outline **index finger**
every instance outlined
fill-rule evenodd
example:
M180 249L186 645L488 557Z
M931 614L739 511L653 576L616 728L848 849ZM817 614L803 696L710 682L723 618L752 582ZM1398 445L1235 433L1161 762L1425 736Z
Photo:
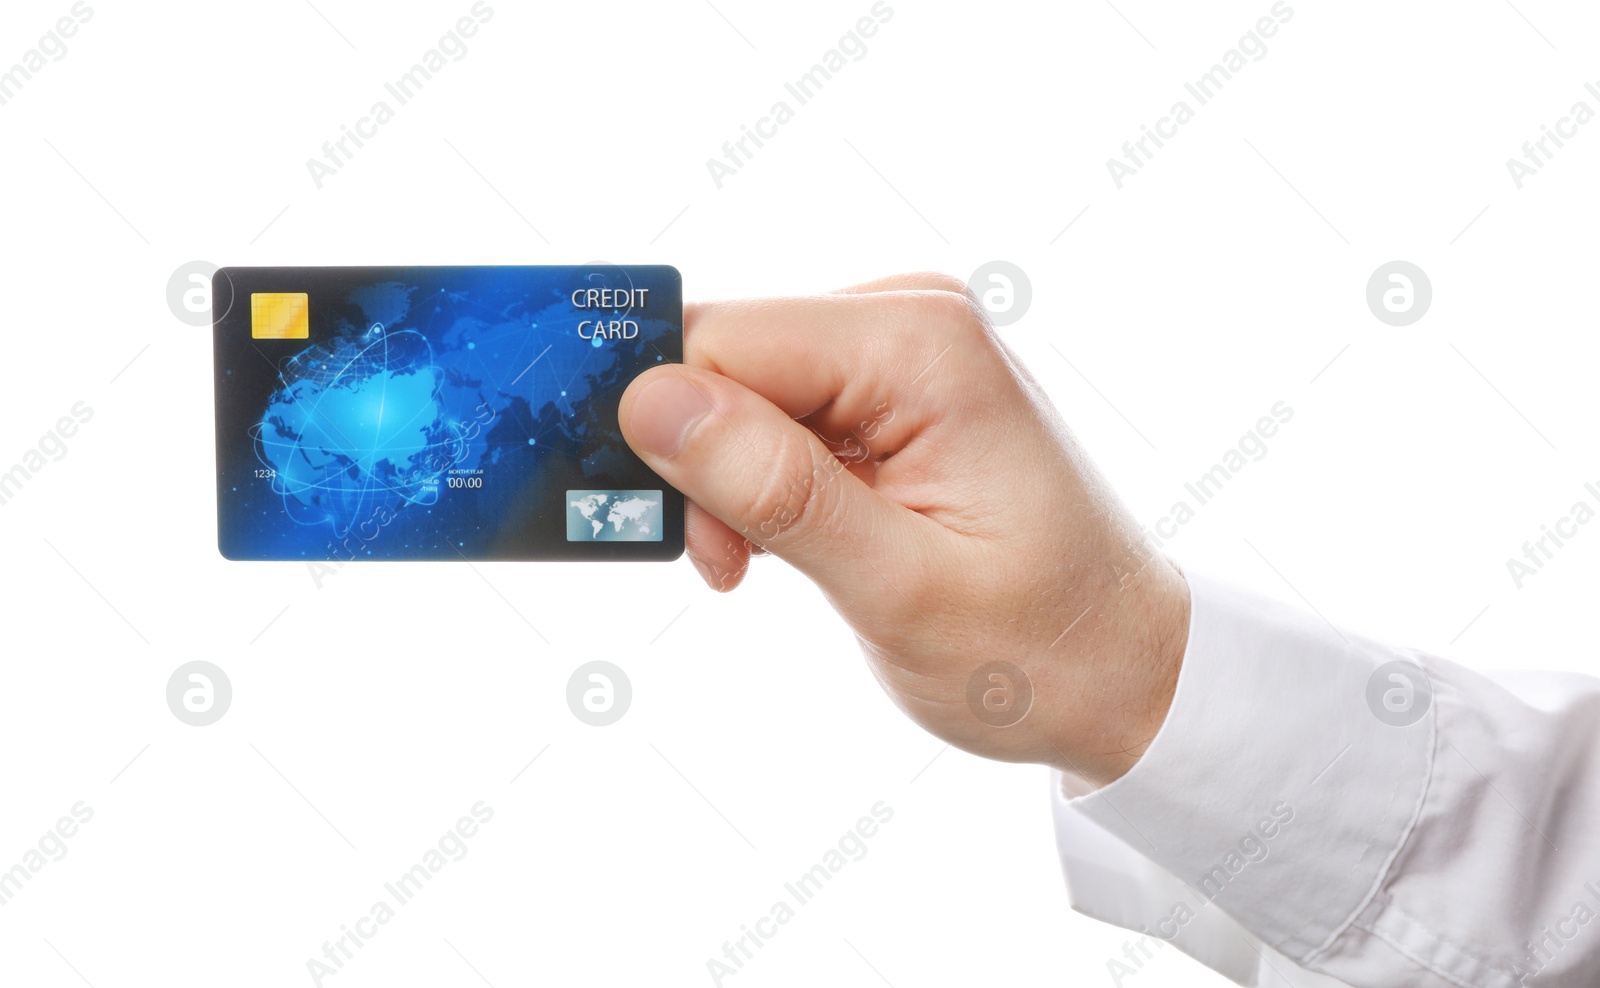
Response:
M802 418L834 405L846 418L886 401L910 407L908 387L915 384L922 395L936 384L927 372L951 348L973 342L974 308L968 297L940 289L898 289L882 292L847 292L822 295L691 304L686 310L686 362L730 377L767 398L793 418Z

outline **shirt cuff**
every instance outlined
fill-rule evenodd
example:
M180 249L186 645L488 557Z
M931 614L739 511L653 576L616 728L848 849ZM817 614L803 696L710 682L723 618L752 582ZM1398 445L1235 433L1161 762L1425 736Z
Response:
M1423 656L1340 631L1320 618L1200 576L1186 573L1192 600L1188 644L1171 709L1158 735L1136 765L1123 778L1065 804L1180 880L1171 903L1144 903L1138 923L1120 915L1114 921L1182 945L1214 905L1266 945L1301 965L1314 964L1371 901L1418 818L1431 773L1435 721Z

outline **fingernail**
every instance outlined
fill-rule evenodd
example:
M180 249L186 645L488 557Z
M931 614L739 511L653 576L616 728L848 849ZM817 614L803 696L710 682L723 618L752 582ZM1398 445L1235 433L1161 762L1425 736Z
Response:
M690 427L712 409L710 403L700 390L678 373L661 374L640 392L633 402L630 419L631 430L634 440L642 450L661 457L671 457L677 454Z

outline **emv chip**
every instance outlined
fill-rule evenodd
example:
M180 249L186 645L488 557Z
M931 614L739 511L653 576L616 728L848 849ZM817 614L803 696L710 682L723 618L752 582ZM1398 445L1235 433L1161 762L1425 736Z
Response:
M309 299L306 293L257 293L251 295L252 329L252 339L309 339Z

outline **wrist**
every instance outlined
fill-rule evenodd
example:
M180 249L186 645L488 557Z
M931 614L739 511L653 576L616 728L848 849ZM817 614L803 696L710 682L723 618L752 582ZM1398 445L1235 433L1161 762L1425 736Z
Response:
M1106 591L1117 603L1113 618L1106 624L1107 639L1087 657L1084 682L1070 702L1076 709L1065 711L1052 765L1102 787L1130 771L1162 728L1171 707L1188 640L1191 603L1188 585L1177 565L1159 556L1132 581Z

